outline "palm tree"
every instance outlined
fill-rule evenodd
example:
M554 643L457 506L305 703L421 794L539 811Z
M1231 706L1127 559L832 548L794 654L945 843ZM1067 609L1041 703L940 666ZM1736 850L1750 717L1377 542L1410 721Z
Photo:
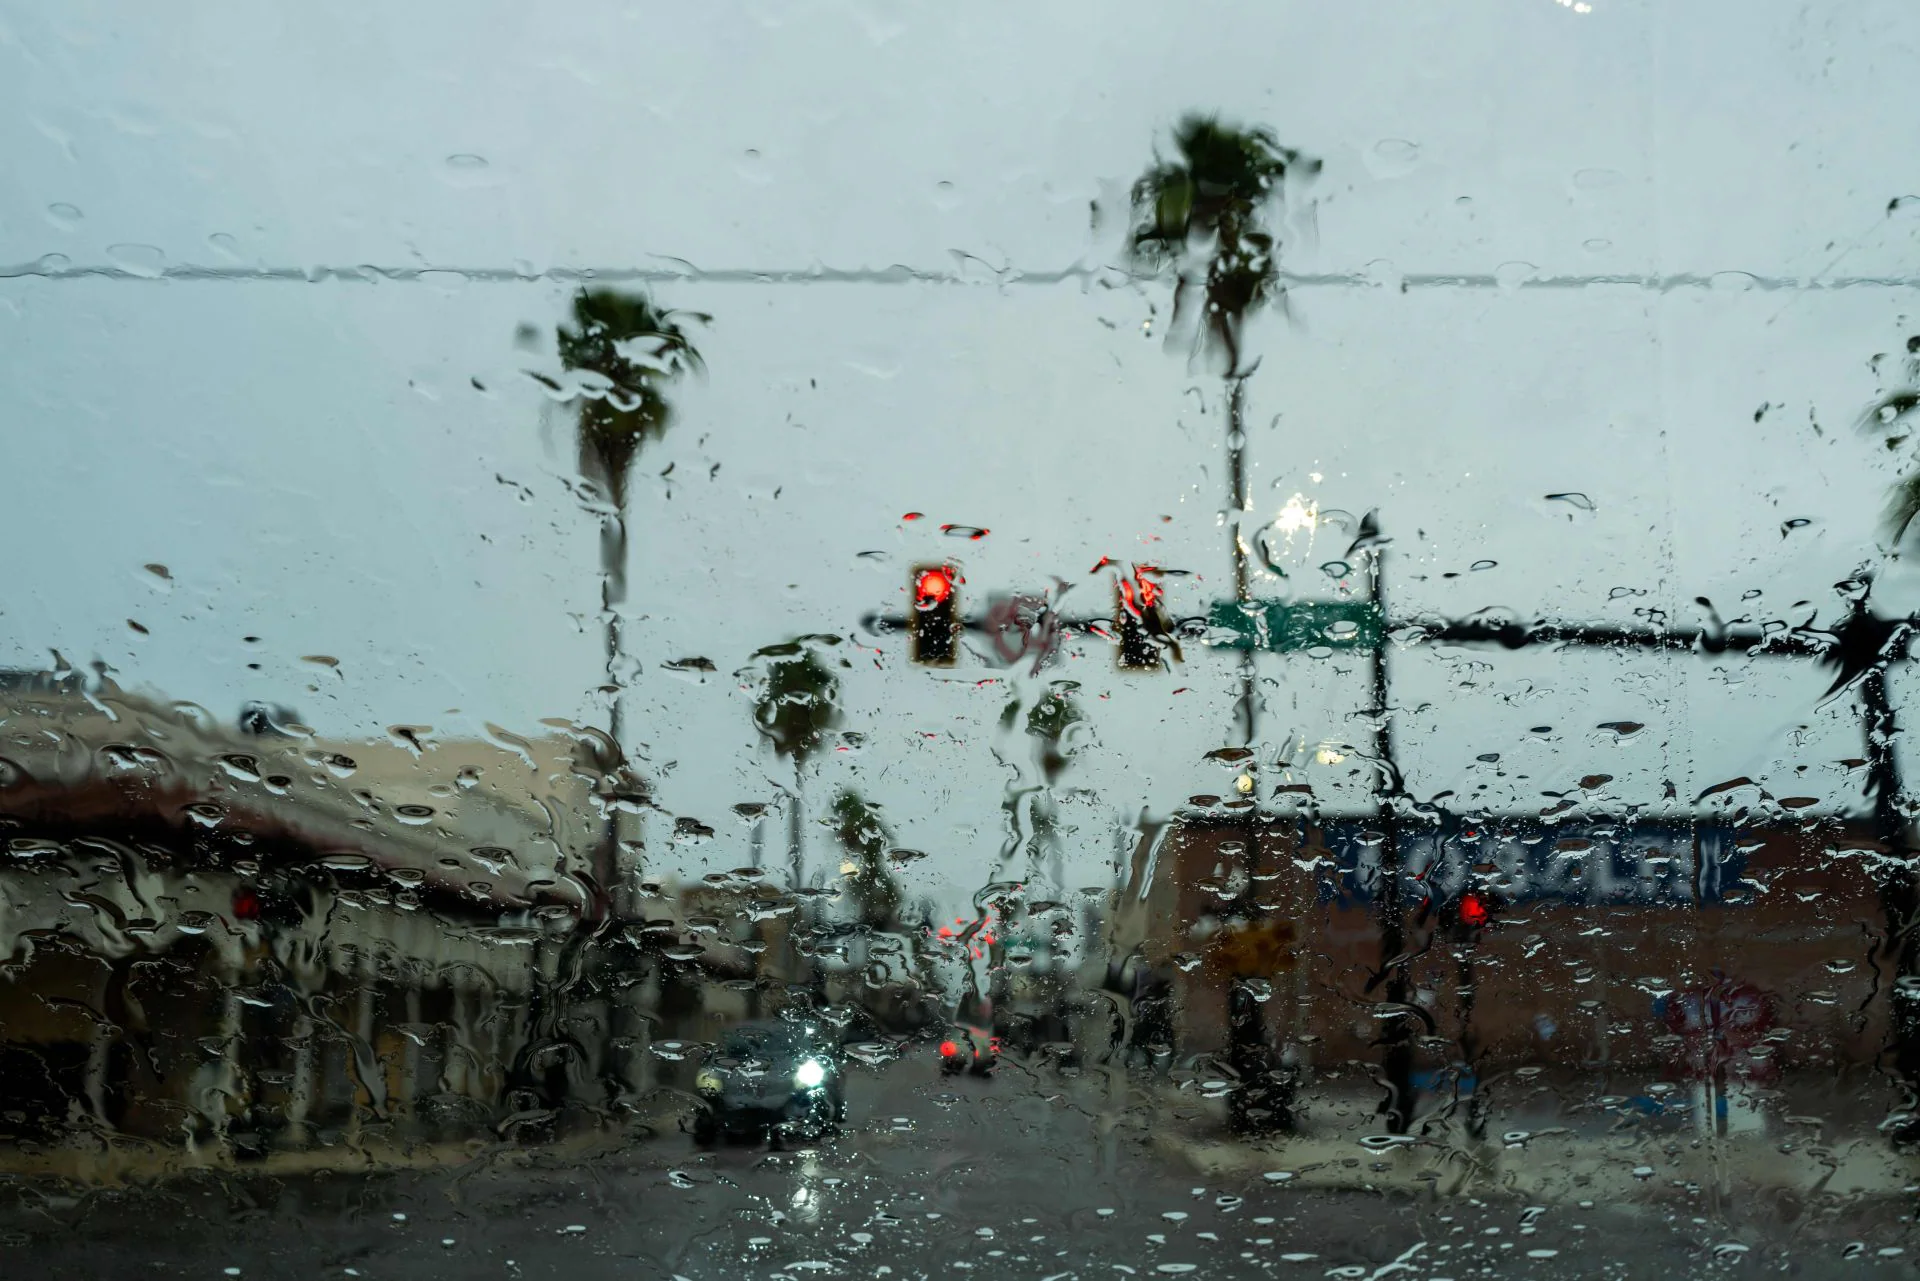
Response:
M1072 727L1083 722L1085 718L1072 693L1080 687L1077 681L1064 680L1052 682L1051 688L1029 709L1025 732L1034 739L1035 764L1047 788L1055 786L1074 753L1071 744L1063 745Z
M1860 417L1857 425L1864 432L1881 436L1887 450L1898 450L1914 438L1915 410L1920 408L1920 334L1908 339L1906 347L1905 378L1900 384L1884 392ZM1891 489L1888 506L1883 518L1883 530L1892 548L1897 550L1920 515L1920 465L1911 465Z
M1207 358L1217 366L1227 385L1229 501L1236 518L1230 533L1236 595L1243 604L1250 600L1247 550L1237 515L1250 506L1244 462L1244 381L1254 368L1245 362L1244 325L1251 311L1284 298L1278 268L1279 241L1264 218L1283 198L1282 182L1291 170L1311 176L1321 163L1281 144L1267 127L1226 125L1217 116L1189 114L1172 129L1173 158L1157 158L1132 187L1128 259L1137 270L1173 277L1173 319L1168 340L1190 326L1190 358ZM1253 655L1243 655L1240 715L1245 742L1252 744L1254 731Z
M1856 688L1862 713L1874 836L1899 855L1908 852L1910 824L1894 746L1898 732L1886 669L1890 661L1905 654L1911 641L1905 623L1877 615L1869 606L1871 578L1863 573L1844 586L1851 598L1848 617L1834 627L1834 645L1822 662L1837 672L1825 698ZM1920 875L1896 869L1877 879L1878 893L1886 921L1895 979L1887 1042L1893 1073L1907 1091L1909 1111L1920 1098L1920 1008L1897 995L1920 981ZM1899 449L1911 440L1920 403L1920 335L1907 339L1904 382L1884 392L1862 415L1858 424L1864 432L1881 435L1888 450ZM1920 514L1920 465L1912 465L1893 485L1882 524L1890 552L1896 556ZM1909 1121L1894 1132L1898 1142L1920 1141L1920 1122Z
M1264 218L1283 198L1283 183L1290 171L1311 175L1320 163L1280 144L1269 128L1226 125L1217 116L1190 114L1173 127L1173 158L1157 158L1132 188L1133 225L1127 244L1134 267L1173 278L1173 312L1168 341L1185 330L1191 333L1189 359L1208 359L1226 380L1229 501L1234 517L1229 533L1236 599L1244 606L1251 602L1247 542L1239 521L1251 505L1245 464L1244 389L1253 368L1245 359L1244 328L1248 315L1260 306L1284 300L1278 265L1279 241ZM1270 1053L1263 1014L1234 983L1228 993L1228 1026L1232 1059L1244 1078L1237 1102L1268 1102L1263 1084ZM1250 647L1241 653L1238 716L1243 744L1252 746L1256 738L1256 659ZM1259 1113L1284 1120L1286 1109L1263 1105Z
M1042 853L1046 856L1046 877L1055 891L1065 891L1062 881L1062 832L1056 787L1076 751L1074 726L1084 726L1085 718L1073 694L1079 682L1062 680L1052 682L1049 691L1040 697L1028 711L1025 729L1032 742L1034 764L1040 779L1030 810L1033 860L1029 875L1038 879Z
M704 362L687 335L688 322L710 323L709 315L664 310L644 293L624 293L608 289L583 289L572 298L572 323L555 328L561 368L577 375L571 395L576 403L576 441L579 470L600 495L602 610L606 631L606 667L614 759L606 763L608 793L616 794L624 782L624 702L619 669L622 656L620 609L626 598L631 469L645 445L663 438L674 417L666 387L687 373L704 370ZM620 809L609 810L607 843L596 872L603 890L611 888L616 872ZM560 382L536 375L549 389L562 390Z
M788 808L792 889L800 889L804 878L803 837L803 782L805 768L825 743L826 736L840 718L838 676L824 664L805 638L761 649L752 657L767 660L754 710L756 730L771 743L776 755L792 761L794 784Z
M830 808L836 834L854 868L849 877L851 891L859 909L861 922L876 934L898 931L901 893L888 864L887 851L893 838L876 808L850 789L841 791Z

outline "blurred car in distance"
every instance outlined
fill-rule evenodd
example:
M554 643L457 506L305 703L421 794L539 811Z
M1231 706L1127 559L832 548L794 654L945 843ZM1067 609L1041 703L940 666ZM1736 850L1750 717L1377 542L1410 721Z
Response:
M821 1138L845 1119L844 1083L836 1037L823 1024L773 1019L743 1023L728 1030L694 1082L702 1104L693 1121L694 1138L705 1145L726 1137L766 1135L772 1142Z

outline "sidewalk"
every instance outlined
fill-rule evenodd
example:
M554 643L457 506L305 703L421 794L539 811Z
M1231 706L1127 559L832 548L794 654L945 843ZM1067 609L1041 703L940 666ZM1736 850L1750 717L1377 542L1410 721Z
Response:
M415 1170L453 1170L466 1165L511 1166L558 1160L581 1162L632 1146L647 1131L676 1132L684 1106L664 1094L630 1110L622 1124L595 1129L583 1128L545 1141L524 1144L497 1137L431 1142L373 1133L354 1139L273 1151L256 1158L239 1158L226 1147L209 1144L196 1149L152 1140L117 1137L110 1145L91 1133L76 1134L60 1144L30 1145L0 1143L0 1187L11 1181L65 1181L89 1187L152 1184L199 1173L281 1178L327 1173L371 1174Z
M1154 1147L1206 1177L1257 1176L1291 1187L1445 1196L1503 1197L1542 1203L1656 1198L1664 1194L1796 1193L1803 1196L1888 1196L1920 1192L1920 1152L1900 1151L1864 1119L1842 1127L1789 1113L1769 1126L1756 1116L1715 1135L1687 1118L1651 1117L1623 1127L1606 1118L1542 1118L1534 1129L1523 1118L1496 1116L1483 1140L1467 1140L1458 1124L1425 1137L1389 1135L1372 1109L1372 1097L1310 1090L1300 1133L1243 1140L1226 1132L1223 1108L1171 1089L1180 1098L1161 1100L1181 1121L1156 1129Z

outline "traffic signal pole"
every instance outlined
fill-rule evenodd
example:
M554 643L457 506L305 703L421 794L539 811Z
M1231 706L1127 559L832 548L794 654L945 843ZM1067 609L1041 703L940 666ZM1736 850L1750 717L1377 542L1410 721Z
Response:
M1400 802L1405 785L1395 757L1387 641L1517 649L1544 645L1706 656L1733 654L1819 661L1840 668L1830 695L1855 686L1866 756L1874 837L1897 862L1909 852L1907 799L1894 751L1896 719L1886 679L1889 665L1910 660L1911 640L1920 618L1882 618L1870 612L1865 582L1853 595L1853 609L1830 633L1806 628L1731 626L1715 621L1701 628L1633 627L1480 618L1389 620L1383 577L1384 540L1375 539L1363 552L1369 557L1366 602L1259 603L1248 598L1238 557L1234 601L1217 603L1209 616L1179 619L1165 629L1171 636L1241 648L1242 729L1251 736L1252 649L1294 650L1317 645L1369 649L1374 759L1381 776L1374 804L1383 835L1379 888L1380 970L1374 977L1385 1002L1403 1012L1383 1021L1383 1066L1390 1095L1382 1108L1396 1133L1412 1124L1412 1004L1406 966L1407 913L1404 899ZM1893 968L1887 1065L1909 1094L1908 1110L1920 1115L1920 882L1911 870L1894 869L1879 879L1879 894L1887 928L1881 953ZM1049 616L1054 634L1119 640L1109 619ZM870 614L862 621L869 631L911 630L914 618ZM964 618L955 611L952 632L993 633L993 618ZM1897 1133L1903 1141L1920 1141L1920 1119Z

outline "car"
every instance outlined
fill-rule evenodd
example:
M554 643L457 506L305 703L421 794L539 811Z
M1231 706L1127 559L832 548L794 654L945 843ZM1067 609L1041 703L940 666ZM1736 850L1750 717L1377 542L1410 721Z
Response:
M830 1132L845 1119L844 1079L836 1037L820 1022L773 1019L742 1023L728 1030L695 1078L695 1089L701 1103L692 1123L695 1140L705 1145L726 1137L764 1134L774 1143L787 1139L818 1139Z
M977 1075L988 1075L996 1065L1000 1049L1000 1039L985 1029L969 1024L954 1024L947 1030L938 1046L942 1071L948 1074L969 1071Z

